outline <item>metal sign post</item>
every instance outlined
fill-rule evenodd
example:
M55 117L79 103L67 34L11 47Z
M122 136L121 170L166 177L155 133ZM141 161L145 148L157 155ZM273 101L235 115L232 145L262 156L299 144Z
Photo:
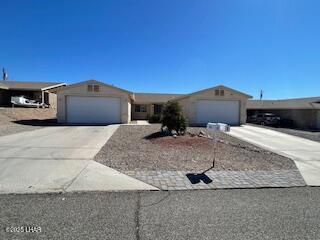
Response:
M228 132L230 131L230 127L228 124L218 123L208 123L207 126L207 134L211 137L214 142L214 149L213 154L214 154L213 158L213 162L212 167L205 171L205 172L209 170L210 169L214 168L215 164L216 156L218 149L218 145L217 143L219 139L217 138L216 133L219 132Z
M218 139L216 135L217 132L226 132L230 131L230 126L226 124L220 123L208 123L207 126L207 134L211 137L214 142L214 148L213 155L214 153L212 167L206 170L201 173L187 173L186 176L192 184L196 184L201 182L199 181L203 181L206 184L208 184L212 182L212 181L205 173L211 169L215 167L216 154L217 154L218 147L217 143Z

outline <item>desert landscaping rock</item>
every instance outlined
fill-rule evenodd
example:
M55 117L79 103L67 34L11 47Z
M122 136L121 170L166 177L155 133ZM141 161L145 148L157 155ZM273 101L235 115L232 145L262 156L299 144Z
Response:
M49 120L53 121L56 117L56 110L47 108L48 109L26 108L12 108L0 108L0 136L4 136L21 132L34 130L38 129L45 125L45 122Z
M205 137L200 137L196 136L201 131L205 132L205 128L188 128L189 134L175 138L171 136L163 136L160 131L160 124L154 124L147 126L121 126L95 157L96 161L121 171L144 170L152 171L157 170L186 171L202 171L212 166L214 144L212 140ZM263 170L261 171L282 170L295 170L296 167L292 160L259 148L230 136L220 132L217 136L221 140L218 144L218 150L214 170L234 171Z

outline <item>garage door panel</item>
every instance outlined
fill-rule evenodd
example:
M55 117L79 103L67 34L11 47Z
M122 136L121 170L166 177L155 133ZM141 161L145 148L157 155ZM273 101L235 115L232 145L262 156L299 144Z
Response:
M99 124L120 123L120 98L108 97L89 97L71 96L67 96L67 107L66 111L67 113L67 123L80 123Z
M206 124L209 122L217 122L226 123L232 125L238 125L240 116L240 110L239 112L240 106L239 101L227 101L207 100L198 100L196 106L196 118L197 124Z

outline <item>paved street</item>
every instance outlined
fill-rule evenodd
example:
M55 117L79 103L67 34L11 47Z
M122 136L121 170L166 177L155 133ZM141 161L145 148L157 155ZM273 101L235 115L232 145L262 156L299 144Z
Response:
M306 139L275 131L273 130L257 127L246 125L239 127L232 127L229 134L240 139L256 145L279 154L290 158L294 160L296 165L308 186L320 186L320 143Z
M293 240L308 239L312 240L319 239L320 233L320 210L319 206L320 188L312 187L294 188L223 190L167 191L148 192L96 193L78 193L31 195L0 195L0 239L167 239L215 239L219 240L230 239L235 240L284 239ZM5 232L6 227L33 226L41 227L41 233L15 233Z
M107 167L92 160L95 155L111 136L118 127L118 125L110 125L108 126L63 126L47 127L42 129L0 137L0 151L1 149L0 164L1 168L0 175L0 193L23 193L46 192L77 191L131 190L155 189L155 188L140 181L127 176L117 171Z

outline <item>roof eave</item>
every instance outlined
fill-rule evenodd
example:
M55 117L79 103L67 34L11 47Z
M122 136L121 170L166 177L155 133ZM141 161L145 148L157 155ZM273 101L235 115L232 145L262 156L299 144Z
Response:
M41 88L22 88L24 87L18 88L20 87L16 88L14 87L12 88L8 88L8 90L23 91L41 91Z
M41 91L51 90L49 89L51 89L60 87L68 85L65 83L61 83L59 84L53 85L48 87L42 88L41 87Z

